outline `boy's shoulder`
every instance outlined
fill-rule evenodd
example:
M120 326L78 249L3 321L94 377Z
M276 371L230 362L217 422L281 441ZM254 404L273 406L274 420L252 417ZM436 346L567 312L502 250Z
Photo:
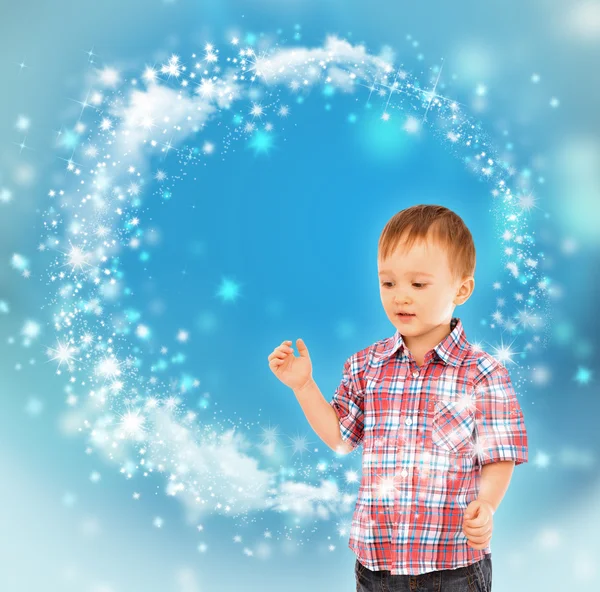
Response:
M470 345L468 352L463 361L464 364L468 364L474 368L474 381L478 382L490 376L498 373L503 374L508 373L506 366L498 359L488 352Z
M394 336L390 336L379 340L366 346L358 351L352 354L347 358L346 363L352 365L350 366L357 370L363 370L366 365L378 360L390 352L394 345Z
M390 336L379 340L366 346L354 354L353 355L357 358L366 358L374 356L372 355L382 354L387 350L393 345L394 337Z

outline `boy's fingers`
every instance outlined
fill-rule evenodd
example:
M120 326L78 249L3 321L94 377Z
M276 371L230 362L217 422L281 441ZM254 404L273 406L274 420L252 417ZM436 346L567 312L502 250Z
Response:
M469 537L468 538L469 541L474 544L480 545L488 542L488 541L492 538L486 535L485 536Z
M464 522L473 525L481 525L486 524L489 520L489 515L484 518L485 517L472 518L464 517Z
M485 527L475 529L471 528L463 528L463 531L465 535L469 537L486 536L490 534L491 530Z
M467 523L465 526L465 530L469 530L471 532L484 532L489 529L489 527L486 523L482 526L469 526Z

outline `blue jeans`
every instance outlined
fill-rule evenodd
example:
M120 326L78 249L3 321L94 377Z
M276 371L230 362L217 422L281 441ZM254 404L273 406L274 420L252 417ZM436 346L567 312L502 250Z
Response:
M491 592L492 578L492 567L491 554L486 554L483 559L470 565L453 569L445 569L417 575L392 575L389 570L373 571L366 567L356 560L355 566L356 592Z

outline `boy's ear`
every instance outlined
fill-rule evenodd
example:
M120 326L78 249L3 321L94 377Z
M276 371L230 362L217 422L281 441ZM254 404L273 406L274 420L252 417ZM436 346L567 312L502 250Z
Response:
M472 276L464 279L458 289L457 294L453 302L456 305L460 305L466 302L473 292L474 288L474 278Z

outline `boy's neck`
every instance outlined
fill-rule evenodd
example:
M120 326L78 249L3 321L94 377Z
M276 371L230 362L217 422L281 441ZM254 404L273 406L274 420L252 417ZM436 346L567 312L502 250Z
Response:
M421 366L424 362L425 355L447 337L451 333L450 322L433 328L430 332L422 335L405 337L403 334L402 336L405 345L410 352L417 365Z

